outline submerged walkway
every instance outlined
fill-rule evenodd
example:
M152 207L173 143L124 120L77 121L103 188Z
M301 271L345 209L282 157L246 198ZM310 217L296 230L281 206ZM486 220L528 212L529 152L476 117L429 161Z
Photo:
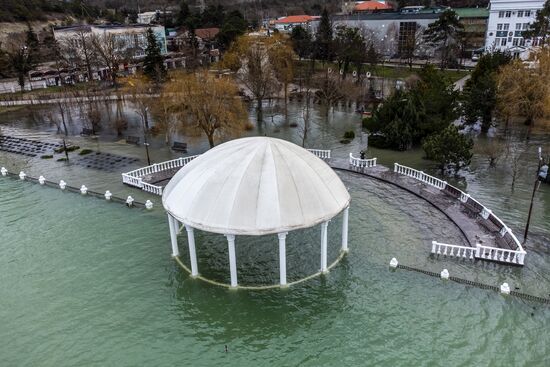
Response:
M398 174L386 167L378 165L374 167L363 169L351 169L348 160L332 158L329 164L333 169L351 172L383 181L392 184L413 194L427 201L448 217L462 232L470 247L475 247L478 242L491 246L497 246L495 233L490 231L475 219L475 215L463 208L457 200L441 193L441 191L412 178Z
M470 260L481 259L513 265L523 265L526 253L519 241L509 228L490 210L466 193L442 180L409 167L403 166L395 163L393 170L376 164L376 158L370 159L355 158L350 154L350 159L332 158L329 150L308 149L314 154L325 161L332 169L350 172L386 182L409 192L425 200L441 212L458 227L466 240L466 245L460 245L441 243L436 240L432 241L431 253L435 256L454 256ZM163 189L177 171L197 156L190 156L156 164L126 173L122 173L124 183L161 196Z

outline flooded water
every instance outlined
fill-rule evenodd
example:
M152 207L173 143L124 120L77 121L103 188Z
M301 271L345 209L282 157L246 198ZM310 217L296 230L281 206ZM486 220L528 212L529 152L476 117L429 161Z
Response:
M148 212L10 179L0 178L0 321L0 353L3 365L55 366L70 365L122 366L187 364L195 366L227 365L232 366L263 365L314 366L355 365L513 365L548 366L550 307L501 296L493 292L440 280L404 270L390 271L387 264L395 256L403 264L438 272L445 267L455 276L496 285L505 281L524 292L548 298L550 291L550 234L550 186L543 186L537 194L526 263L524 268L500 266L490 263L432 259L428 254L431 240L461 244L463 240L458 229L424 201L394 187L355 174L339 172L353 199L350 211L350 254L327 275L285 290L251 291L232 291L193 280L170 258L169 234L160 199L121 185L120 172L103 172L61 162L0 152L0 164L17 172L22 169L34 176L41 174L54 181L62 179L75 186L83 184L96 191L108 189L122 198L129 193L138 198L153 198L157 208ZM520 127L514 131L516 144L525 147L515 188L512 193L510 169L504 163L488 170L486 159L476 155L469 171L455 182L499 215L519 236L525 222L536 164L536 146L550 143L549 136L535 132L526 144ZM344 157L365 147L366 139L361 133L359 116L339 108L326 117L321 107L315 109L306 147L332 149L334 156ZM277 236L255 238L237 237L238 274L242 284L277 283ZM287 240L289 281L317 271L319 263L319 228L289 234ZM224 237L198 232L197 247L200 273L217 280L228 281L227 249ZM2 114L2 134L56 140L56 126L23 117L22 113ZM290 127L280 116L266 117L267 123L248 133L275 136L301 143L301 107L291 104L289 121L298 121L299 127ZM98 140L76 137L68 139L86 148L139 158L144 166L145 150L119 142L120 137L106 133ZM368 153L387 165L397 162L430 171L430 166L419 151L399 153L370 149ZM338 217L329 225L329 262L337 257L341 221ZM162 146L162 137L153 141L152 159L156 162L178 156ZM200 153L207 149L204 139L189 140L189 154ZM129 111L130 135L139 133L140 119ZM357 137L349 144L340 144L344 131L355 130ZM180 238L183 262L188 262L184 238ZM75 121L71 128L75 134L82 128Z

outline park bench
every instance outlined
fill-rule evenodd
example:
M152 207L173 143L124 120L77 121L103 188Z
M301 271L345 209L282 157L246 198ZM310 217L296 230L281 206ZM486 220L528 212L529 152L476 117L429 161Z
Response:
M88 128L83 128L81 134L79 135L85 136L89 136L93 135L93 130Z
M139 145L139 142L140 138L135 136L127 136L126 139L126 143L128 144L132 144Z
M172 150L179 151L186 153L187 151L187 143L179 142L174 142L172 148Z

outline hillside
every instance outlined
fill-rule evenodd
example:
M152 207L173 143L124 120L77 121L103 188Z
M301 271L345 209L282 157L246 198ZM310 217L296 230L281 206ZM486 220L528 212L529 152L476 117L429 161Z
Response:
M0 0L0 22L42 21L49 20L52 16L58 18L60 14L78 18L92 20L98 17L110 17L113 21L120 20L128 14L137 12L137 3L142 11L161 9L169 9L178 10L181 0L157 0L145 1L105 0ZM319 14L325 6L331 12L339 12L341 5L341 0L303 0L298 2L294 0L204 0L205 5L221 5L230 10L239 9L250 22L262 18L298 14ZM489 0L441 0L437 1L423 0L398 0L397 2L402 6L424 4L448 5L454 7L464 7L487 6ZM198 11L201 0L186 0L192 11Z

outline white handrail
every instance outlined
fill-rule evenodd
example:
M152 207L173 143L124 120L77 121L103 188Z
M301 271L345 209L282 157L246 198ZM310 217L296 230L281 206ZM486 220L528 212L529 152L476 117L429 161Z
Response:
M350 151L349 156L349 162L350 166L358 168L366 168L375 167L377 164L377 158L365 159L364 159L353 157L352 153Z
M468 246L464 246L454 245L436 242L437 241L432 241L432 248L431 253L435 254L447 256L448 255L452 257L454 256L459 257L465 258L474 259L476 251L476 249ZM456 249L456 254L454 253Z
M440 190L444 189L447 185L447 182L434 177L412 168L398 164L399 163L394 163L394 172L397 173L402 174L406 176L411 177L436 188Z
M516 264L523 265L526 252L522 249L523 250L512 250L508 249L498 248L477 244L476 257L482 259L497 261Z
M457 188L448 184L447 182L426 174L423 172L394 162L394 172L408 176L442 190L449 187L458 193L458 200L464 205L470 202L471 203L480 209L479 215L485 220L494 220L499 229L500 236L503 237L508 234L516 246L518 250L509 250L485 246L482 246L489 249L516 252L518 256L512 256L513 259L519 261L510 261L508 262L517 263L523 265L523 260L526 253L521 244L510 228L505 225L503 221L499 218L491 211L468 194Z
M322 159L330 159L331 157L331 150L312 149L307 149L308 151L312 153L318 157Z
M142 177L154 173L156 173L175 168L182 167L187 164L192 160L199 156L194 154L194 156L182 157L176 159L155 164L137 169L123 174L124 175L135 177Z

